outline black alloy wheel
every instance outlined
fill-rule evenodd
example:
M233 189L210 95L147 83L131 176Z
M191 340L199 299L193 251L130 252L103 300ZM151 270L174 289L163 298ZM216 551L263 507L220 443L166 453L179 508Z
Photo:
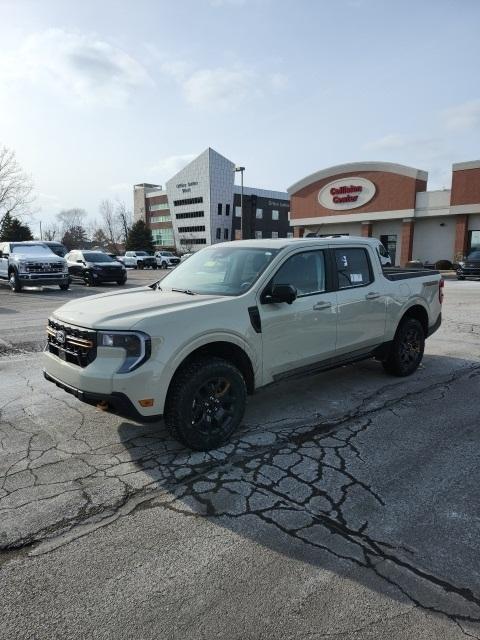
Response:
M246 386L242 374L234 365L220 358L198 359L183 368L173 381L167 404L165 415L166 424L173 436L192 449L205 451L216 448L227 442L242 420L246 403Z
M397 330L388 358L383 363L384 369L389 373L401 377L411 375L418 367L422 361L425 344L425 334L422 324L416 318L405 318L400 324Z
M95 286L95 280L92 273L87 271L87 272L84 273L84 281L85 285L91 287Z

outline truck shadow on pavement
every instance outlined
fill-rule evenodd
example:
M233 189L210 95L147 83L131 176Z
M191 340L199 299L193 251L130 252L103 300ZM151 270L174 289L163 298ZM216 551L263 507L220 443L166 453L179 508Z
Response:
M257 429L240 431L229 445L208 453L190 452L154 429L139 438L137 425L123 422L119 427L120 438L137 472L150 478L149 489L162 488L148 503L148 507L179 512L185 519L202 517L288 557L331 571L404 604L446 616L465 632L480 636L480 504L477 479L480 442L478 409L472 399L480 385L480 366L465 362L459 370L458 359L430 356L427 363L457 365L428 384L407 387L391 384L378 388L344 415L333 419L313 418L298 425L278 420ZM335 394L335 381L325 373L315 377L319 385L331 387L331 394ZM278 386L278 396L285 394Z

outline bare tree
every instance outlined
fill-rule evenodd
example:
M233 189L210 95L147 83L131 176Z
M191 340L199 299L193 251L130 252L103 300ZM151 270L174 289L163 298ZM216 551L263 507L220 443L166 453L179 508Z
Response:
M99 208L99 211L103 221L103 225L102 229L108 241L110 247L110 251L114 253L118 253L118 245L120 238L120 232L118 220L115 211L114 205L110 200L106 199L101 201Z
M51 223L42 230L43 239L49 241L60 240L61 236L61 230L59 225L55 223Z
M84 221L87 216L86 210L79 208L72 208L70 209L65 209L56 214L56 217L61 227L61 231L63 236L66 232L69 232L72 228L82 226L84 225Z
M125 202L117 199L116 208L115 210L117 218L121 228L122 242L125 244L129 232L131 228L132 224L133 215L131 210L127 209Z
M35 199L33 193L33 182L30 176L25 173L16 159L15 152L5 147L0 147L0 226L6 214L15 214L15 217L20 218L26 214L31 213L31 207Z

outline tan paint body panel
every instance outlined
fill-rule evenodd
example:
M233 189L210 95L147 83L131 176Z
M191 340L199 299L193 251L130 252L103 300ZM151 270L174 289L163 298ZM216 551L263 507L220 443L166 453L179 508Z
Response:
M72 301L55 311L53 319L86 328L101 330L139 330L152 337L152 351L150 359L133 372L125 374L116 373L124 359L122 349L98 348L97 358L85 368L64 362L50 353L45 353L44 364L47 373L63 382L80 390L107 394L118 391L125 394L143 416L163 414L166 395L173 375L185 358L199 347L218 341L229 342L242 348L252 362L256 389L273 381L276 375L304 365L361 348L372 347L392 339L401 318L409 307L417 303L427 310L430 325L435 324L441 309L438 299L438 274L394 282L384 277L376 250L376 239L352 238L242 241L244 245L281 250L250 291L236 297L197 295L155 290L145 287ZM299 251L311 251L328 248L365 247L369 253L375 280L370 286L320 294L313 299L299 298L291 305L279 304L261 305L260 300L261 292L282 263ZM251 324L248 307L258 306L262 322L262 333L256 333ZM142 408L138 401L144 398L155 398L154 407ZM326 300L332 305L326 310L313 310L313 305ZM365 295L372 291L380 294L380 298L367 302ZM274 351L283 347L286 355L278 358Z

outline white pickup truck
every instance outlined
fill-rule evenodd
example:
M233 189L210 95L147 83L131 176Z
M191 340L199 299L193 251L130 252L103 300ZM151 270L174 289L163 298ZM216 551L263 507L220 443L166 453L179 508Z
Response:
M380 360L388 373L399 376L411 375L422 361L425 339L440 326L444 282L437 271L382 269L378 240L365 238L344 238L269 239L220 243L197 252L159 282L148 286L74 300L57 309L48 321L48 345L45 355L44 376L50 381L87 403L97 404L140 420L157 420L163 415L172 435L193 449L207 450L225 443L243 419L247 395L266 385L293 376L318 372L371 357Z

